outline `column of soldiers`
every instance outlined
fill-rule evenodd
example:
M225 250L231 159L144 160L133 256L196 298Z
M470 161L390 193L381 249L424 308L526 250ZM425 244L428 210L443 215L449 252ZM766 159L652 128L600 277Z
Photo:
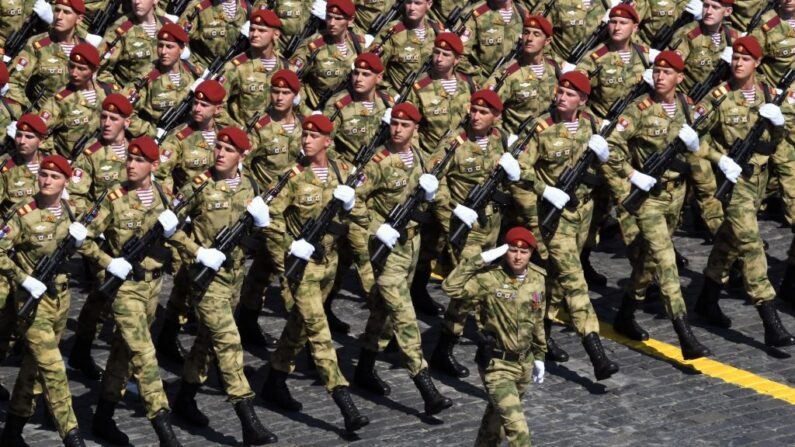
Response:
M181 445L169 422L172 411L192 427L211 423L194 399L214 362L241 424L243 441L254 446L278 441L253 411L254 392L243 372L243 345L274 348L264 384L256 395L288 412L303 409L286 384L304 347L350 432L371 423L357 408L333 347L332 332L349 332L348 323L333 313L333 300L352 265L369 311L352 385L385 397L392 389L376 372L376 357L393 341L431 416L454 405L435 388L429 370L461 379L470 372L455 356L455 347L471 314L479 337L476 364L490 399L478 433L477 445L530 445L520 401L530 382L543 383L545 361L566 362L570 356L551 338L553 324L568 320L580 337L599 381L618 373L619 365L608 358L588 291L607 282L590 264L589 254L615 221L632 271L613 323L616 331L635 341L650 338L633 316L656 283L686 360L711 355L691 331L678 271L685 264L672 243L688 202L714 243L693 311L707 323L727 329L732 323L719 306L720 291L735 270L763 322L765 345L779 347L795 344L778 315L756 216L764 200L780 195L786 222L795 229L795 88L781 82L794 67L795 0L780 0L773 8L746 0L634 1L475 1L461 7L450 1L406 0L379 27L372 25L391 11L392 2L197 0L181 11L146 0L124 3L103 35L92 34L94 17L106 6L77 0L0 1L0 47L15 40L14 31L30 30L26 45L0 62L0 213L0 360L23 342L23 362L12 393L0 389L0 399L11 401L0 445L16 445L42 393L65 446L83 446L58 345L70 304L67 273L37 279L37 261L68 244L95 278L80 314L69 365L103 384L90 429L96 437L114 446L130 441L112 416L132 377L161 446ZM279 338L263 333L258 321L267 287L277 282L288 319ZM156 354L184 364L178 394L170 404L163 388ZM439 338L428 362L423 356L416 312L441 318ZM104 370L92 360L91 345L105 321L116 325ZM156 341L150 334L165 274L175 281ZM447 277L442 290L452 298L446 310L431 298L427 286L433 272ZM795 242L778 295L792 303L795 289ZM177 335L188 319L199 327L191 349L182 349ZM754 154L741 159L731 147L755 131ZM650 171L651 162L672 147L679 151L659 173ZM32 321L14 319L28 296L38 305ZM479 204L473 194L486 184L495 189ZM715 198L726 184L734 188L728 201ZM662 37L681 16L691 21ZM634 194L645 199L635 208L625 204ZM569 182L573 170L581 168L581 180ZM593 44L578 54L572 50L585 41Z

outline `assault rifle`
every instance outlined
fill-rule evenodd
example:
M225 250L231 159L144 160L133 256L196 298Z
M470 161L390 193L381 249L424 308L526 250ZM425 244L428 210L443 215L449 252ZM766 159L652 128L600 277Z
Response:
M30 37L34 34L36 29L43 27L45 25L44 21L39 18L37 14L32 13L18 30L12 33L6 41L4 47L3 52L5 56L12 60L21 52Z
M298 48L301 43L302 42L311 36L325 24L324 20L312 14L305 25L301 32L293 35L285 46L284 55L285 58L290 58Z
M660 27L651 40L651 48L660 51L665 50L671 42L673 36L676 31L693 21L696 18L690 12L684 11L670 26L666 24Z
M577 65L587 53L601 43L608 39L608 21L601 21L597 27L588 38L579 42L571 51L569 55L566 59L567 62L573 65ZM629 3L629 0L622 0L621 3Z
M79 156L84 150L88 142L99 138L101 134L101 128L99 128L90 134L83 134L77 141L73 147L72 151L69 158L69 162L70 164L74 163Z
M110 0L105 8L99 11L93 16L89 29L89 33L100 36L104 36L105 33L110 24L114 23L119 17L119 11L122 1L120 0Z
M401 12L407 0L396 0L390 10L383 14L381 14L376 18L368 29L367 33L374 37L378 35L385 25L394 20Z

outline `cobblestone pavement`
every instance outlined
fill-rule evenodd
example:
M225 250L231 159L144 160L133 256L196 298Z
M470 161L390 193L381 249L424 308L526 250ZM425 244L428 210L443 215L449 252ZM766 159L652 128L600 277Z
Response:
M698 373L675 362L661 360L606 339L605 348L609 356L620 364L621 372L605 382L594 382L592 369L575 333L556 325L554 338L572 355L569 363L548 366L546 382L529 390L524 406L536 445L574 446L731 445L795 446L795 407L787 402ZM392 395L384 399L353 389L355 401L372 422L353 438L343 433L341 414L317 381L315 373L307 370L305 355L299 355L298 371L287 381L295 397L305 405L302 413L280 413L257 402L257 411L265 425L280 436L280 445L366 445L371 446L472 445L485 404L485 396L476 373L461 381L434 375L441 391L454 400L454 407L433 419L422 415L422 399L400 363L399 354L382 354L377 365L383 378L392 385ZM762 340L762 324L740 289L728 289L720 303L735 323L730 330L717 330L703 325L694 317L694 332L714 353L712 359L795 388L795 363L786 352L766 352ZM174 419L183 445L240 445L242 437L232 406L226 402L217 377L214 373L197 398L200 406L211 418L210 428L193 429ZM608 286L590 293L601 321L611 322L620 300L621 288L630 272L617 239L605 243L592 256L595 267L610 278ZM337 313L353 325L352 335L335 337L343 373L351 379L359 350L356 337L362 332L367 313L362 300L347 291L334 303ZM156 445L155 434L145 417L134 385L130 383L125 400L115 414L120 428L130 435L133 446ZM700 238L677 235L674 242L691 263L682 273L682 284L688 304L692 307L703 280L702 271L710 249ZM97 445L90 432L90 421L100 384L85 380L78 371L69 370L76 411L88 445ZM760 223L769 245L770 275L776 286L782 275L792 233L771 220ZM648 303L638 318L654 339L677 345L674 332L659 301ZM51 446L61 444L42 406L25 428L24 437L31 446ZM269 294L260 323L270 334L280 334L284 313L277 296ZM246 372L255 390L259 388L268 354L264 349L246 351ZM438 334L438 319L422 317L421 325L426 356L430 355ZM72 348L75 320L85 296L74 287L75 300L62 348L66 354ZM164 360L160 363L169 396L173 398L181 368ZM457 350L459 359L474 372L475 345L465 338ZM96 360L103 366L108 356L109 327L93 349ZM13 384L18 366L8 361L0 370L0 376L9 389ZM784 324L795 332L795 312L791 306L778 302ZM432 285L433 295L446 304L438 284ZM181 334L182 345L189 348L192 336ZM5 419L6 403L1 403L0 418ZM160 303L164 304L169 291L164 290Z

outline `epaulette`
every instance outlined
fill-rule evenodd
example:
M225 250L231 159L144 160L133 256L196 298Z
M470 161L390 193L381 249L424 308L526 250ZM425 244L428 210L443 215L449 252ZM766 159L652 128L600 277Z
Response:
M244 63L249 60L248 54L244 53L243 53L232 60L233 65L238 66Z
M16 212L19 217L23 216L31 212L36 209L37 209L37 204L35 200L32 200L32 201L25 205L18 208Z
M538 123L536 127L536 133L541 133L554 124L554 118L550 115L544 120L542 120L538 121Z
M134 24L131 20L127 20L121 24L115 29L115 33L119 36L122 36L134 26Z
M3 97L0 97L5 104L12 105L18 105L19 103L15 100L11 98L5 96L1 96Z
M73 93L73 91L68 88L67 88L55 94L55 98L60 101L67 97Z
M52 41L49 36L37 41L32 45L36 50L43 48L51 44L53 42Z
M731 87L729 83L724 83L724 84L714 89L713 90L711 94L712 95L714 99L718 99L725 95L726 94L731 90Z
M391 155L391 153L386 149L384 149L384 150L378 153L373 156L372 161L376 163L376 164L379 163Z
M419 90L423 88L432 83L432 80L428 74L427 76L426 76L420 80L415 82L414 84L414 88L415 90Z
M581 111L580 114L580 118L587 120L593 120L592 114L591 116L590 113L585 111Z
M91 145L84 150L85 155L91 155L99 151L103 146L101 142L99 141L95 141L95 143Z
M684 94L686 102L689 105L693 105L695 104L693 100L690 96Z
M290 174L291 178L302 173L303 172L305 168L301 164L297 164L291 169Z
M406 30L407 29L403 23L402 21L397 24L391 27L387 30L387 34L391 33L393 36L398 34Z
M212 0L204 0L196 5L195 8L199 11L205 10L206 9L212 6L213 4Z
M365 43L366 41L364 35L358 34L354 34L355 36L359 41L359 43Z
M506 76L509 76L514 73L520 69L520 66L518 62L515 62L505 69Z
M647 96L646 98L639 102L638 101L637 107L642 111L643 111L652 105L653 103L651 96Z
M212 173L208 170L198 175L193 178L193 184L196 186L200 186L203 184L212 177Z
M124 187L120 186L109 193L108 192L108 196L107 196L110 201L114 201L126 195L127 191Z
M740 36L739 32L733 28L729 27L727 27L729 34L733 40L734 39L741 37Z
M255 127L258 130L265 126L271 122L271 118L270 115L264 115L256 122Z
M474 9L472 15L474 17L478 17L491 10L491 8L487 2L484 2L484 3Z
M352 102L352 98L350 94L348 94L343 97L335 102L335 107L338 109L342 109Z
M183 140L193 133L195 131L190 126L186 126L186 127L176 134L176 136L180 141Z
M593 51L590 56L594 61L597 60L609 52L609 50L606 45L602 44L600 44L602 45L596 49L598 50Z
M342 169L347 170L350 168L348 164L343 160L337 160Z
M702 34L701 26L697 26L687 34L687 36L690 40L694 39Z
M546 275L546 270L542 267L532 262L527 263L527 267L541 274L542 275Z
M8 159L7 163L6 161L1 171L3 173L7 172L16 166L15 161L14 163L13 159Z
M320 37L315 40L311 42L310 42L308 46L311 52L313 52L318 49L326 45L325 39L322 37Z
M765 32L767 32L779 25L781 22L781 17L778 15L776 15L767 22L761 26L761 29Z
M147 84L153 81L158 78L161 74L160 70L156 68L152 69L147 75L148 80Z
M198 78L202 73L202 71L198 69L195 65L187 61L181 59L181 63L184 69Z

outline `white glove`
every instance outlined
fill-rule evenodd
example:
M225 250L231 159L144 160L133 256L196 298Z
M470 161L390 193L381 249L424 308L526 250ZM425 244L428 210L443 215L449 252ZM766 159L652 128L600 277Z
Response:
M653 89L654 88L653 69L649 68L643 71L642 77L643 81Z
M733 53L733 49L731 46L727 46L722 52L719 58L729 64L731 64Z
M569 63L564 61L564 62L561 68L561 73L564 74L572 71L576 69L576 65Z
M15 137L17 129L17 121L13 121L6 126L6 130L7 136L13 139Z
M315 250L314 246L303 239L298 239L300 240L293 241L290 246L289 254L297 257L306 261L309 261L310 257L311 257Z
M170 21L172 23L173 23L177 24L179 20L179 17L175 15L171 14L164 14L164 17Z
M376 238L382 242L391 249L395 246L398 240L400 235L398 231L394 229L391 225L385 223L380 225L375 234Z
M254 219L254 226L258 228L264 228L270 225L269 207L260 196L256 196L247 206L247 211Z
M619 0L610 0L610 8L607 9L609 10L619 5L623 1Z
M125 280L128 275L132 269L132 265L128 261L123 258L119 257L120 258L113 258L105 270L118 278Z
M604 163L608 160L609 156L609 150L607 141L601 136L597 134L595 134L590 137L588 144L588 148L596 153L597 156L602 163Z
M650 48L649 51L649 62L653 64L656 59L656 58L660 53L660 51L652 48Z
M724 155L719 160L718 166L724 174L727 179L733 183L736 183L739 177L742 172L742 168L731 158Z
M473 210L463 205L460 204L455 207L452 213L456 216L470 228L472 228L478 217L477 213Z
M505 172L507 176L508 180L514 182L519 180L521 171L519 164L515 158L513 157L511 153L506 152L501 155L499 162L499 166L501 166Z
M371 44L372 44L374 40L374 36L373 36L369 34L365 34L364 37L365 44L364 46L365 48L369 48Z
M388 125L392 124L391 123L392 113L392 109L391 107L386 109L382 117L382 122Z
M326 0L314 0L311 10L311 14L318 18L322 20L326 19Z
M301 98L300 93L299 93L295 95L293 101L293 106L296 107L300 106L301 102Z
M11 60L11 58L9 56L5 55L3 55L2 59L4 63L8 64Z
M439 181L434 175L428 174L422 174L419 179L419 183L420 187L424 190L425 194L425 201L433 201L438 190L439 185Z
M180 55L180 59L183 60L187 60L189 59L191 55L191 51L188 45L186 45L182 50Z
M647 192L655 185L657 181L652 177L637 170L632 173L630 177L630 182L637 187L642 190Z
M509 248L508 244L504 244L498 247L482 252L481 256L483 260L487 265L488 264L500 258L507 252Z
M247 38L249 37L250 31L250 21L247 20L243 25L240 30L240 33L246 37Z
M778 127L783 126L784 122L784 118L781 111L780 107L774 104L770 103L766 103L760 107L759 111L759 115L769 120L774 126Z
M518 135L514 134L510 134L507 139L507 146L510 147L511 147L518 141L519 137Z
M21 285L26 290L36 299L38 299L46 292L47 288L44 283L35 278L31 276L27 276Z
M84 241L87 236L87 230L85 226L79 222L72 222L69 227L69 232L70 236L74 238L76 247L80 247Z
M95 34L87 33L85 40L95 48L99 48L103 40L103 37Z
M223 252L213 248L208 248L200 247L196 254L196 262L197 262L216 271L218 271L226 259L226 257Z
M679 131L678 137L685 145L688 151L695 153L699 150L699 138L697 132L693 128L686 124Z
M703 2L700 0L689 0L686 6L685 11L693 15L695 20L698 21L702 19L703 9Z
M158 221L163 228L165 238L170 238L176 231L179 222L177 217L172 211L168 209L160 213L158 217Z
M547 186L542 193L542 197L549 202L558 209L562 209L570 200L570 196L563 191L555 187Z
M602 18L602 22L606 23L609 22L610 17L609 16L610 12L611 11L609 10L613 8L608 8L603 17Z
M8 90L9 92L10 86L7 84L6 84L1 87L0 88L0 96L7 96Z
M53 24L53 13L51 5L45 0L36 0L36 1L33 7L33 12L42 20L48 24Z
M195 92L196 88L205 80L203 77L201 77L197 79L190 85L190 90L191 92Z
M532 373L532 379L533 383L541 384L544 380L545 372L545 365L543 361L538 360L534 360L533 363L534 367Z
M156 130L156 139L159 139L163 137L167 132L166 130L158 127Z
M338 185L335 189L333 193L333 197L343 202L343 207L346 211L350 211L354 207L355 201L355 193L354 189L348 186L344 185Z

